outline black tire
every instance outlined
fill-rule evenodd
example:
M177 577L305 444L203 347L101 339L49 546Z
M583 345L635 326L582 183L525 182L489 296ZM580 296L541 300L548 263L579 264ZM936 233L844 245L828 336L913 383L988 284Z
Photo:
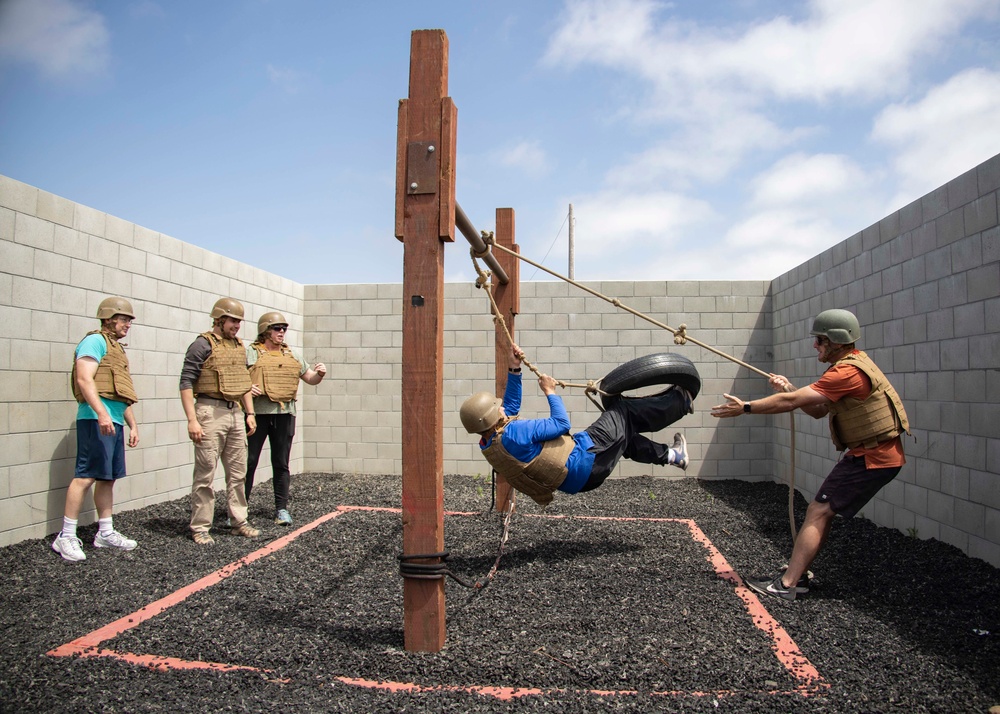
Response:
M601 395L602 404L606 407L619 396L628 391L659 384L678 385L689 391L694 399L700 391L701 385L700 376L694 364L685 357L675 353L657 353L634 359L621 365L608 373L600 383L601 391L607 393Z

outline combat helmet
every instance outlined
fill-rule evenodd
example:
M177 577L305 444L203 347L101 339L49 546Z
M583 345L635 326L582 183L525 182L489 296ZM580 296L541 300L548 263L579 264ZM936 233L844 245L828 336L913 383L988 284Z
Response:
M820 313L815 317L810 334L814 336L826 336L832 343L842 345L851 344L860 340L861 336L860 326L857 318L852 312L842 309L830 309Z
M132 305L127 299L116 296L104 298L99 305L96 317L101 320L109 319L117 315L123 315L132 319L136 318Z
M463 425L470 434L483 432L494 426L500 418L500 407L503 401L490 392L477 392L464 401L460 409L460 417Z
M240 302L232 298L226 297L216 301L211 312L211 316L214 321L222 317L228 317L240 320L244 320L244 307Z
M280 312L272 311L264 314L259 318L257 331L259 336L264 335L272 326L282 324L288 326L288 321Z

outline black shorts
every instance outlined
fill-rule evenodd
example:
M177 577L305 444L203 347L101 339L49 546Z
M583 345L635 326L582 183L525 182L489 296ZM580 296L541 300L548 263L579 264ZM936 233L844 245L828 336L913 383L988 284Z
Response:
M864 456L846 456L840 460L829 474L816 494L815 501L821 503L828 503L836 514L849 518L857 514L874 496L899 473L901 467L866 469Z

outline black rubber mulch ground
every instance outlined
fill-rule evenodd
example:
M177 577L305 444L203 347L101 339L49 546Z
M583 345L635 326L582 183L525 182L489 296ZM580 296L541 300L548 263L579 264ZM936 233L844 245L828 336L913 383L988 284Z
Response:
M351 512L332 519L100 646L111 651L244 666L240 671L156 671L109 657L52 657L46 652L152 603L290 532L270 522L270 485L258 487L251 504L251 520L264 531L254 542L217 531L215 548L196 547L187 537L187 499L115 515L116 527L141 543L133 553L98 552L90 545L95 526L81 528L88 561L68 564L50 550L51 537L0 549L0 629L0 711L37 712L510 711L983 712L1000 703L1000 571L941 542L918 540L863 520L839 521L816 564L813 592L793 604L769 598L763 604L823 680L808 696L795 689L803 683L775 657L771 636L757 626L731 582L718 576L685 523L582 519L591 516L693 519L736 572L752 576L774 572L790 550L786 487L774 484L640 479L613 480L588 495L558 496L545 517L527 498L520 499L499 571L487 588L470 591L447 579L447 643L438 654L408 652L404 647L402 589L396 557L401 550L402 528L398 513ZM495 560L501 529L500 515L490 512L489 483L466 477L447 477L444 507L473 514L445 518L451 569L471 580L485 576ZM344 505L400 506L400 477L309 473L292 479L294 530ZM419 684L423 689L398 693L347 683L351 679ZM465 687L527 688L540 691L506 701Z

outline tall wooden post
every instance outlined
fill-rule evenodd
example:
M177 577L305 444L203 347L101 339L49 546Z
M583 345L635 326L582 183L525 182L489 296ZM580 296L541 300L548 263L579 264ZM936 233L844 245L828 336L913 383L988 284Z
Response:
M400 100L397 135L397 172L395 234L404 244L402 327L402 506L404 555L431 554L444 551L443 502L443 393L444 241L454 241L455 189L456 109L448 94L448 40L444 30L421 30L412 32L408 99ZM404 577L404 638L406 650L436 652L445 645L444 578L427 580ZM415 562L433 563L435 558Z
M507 285L494 281L494 299L511 335L516 339L515 318L519 310L519 271L520 261L505 252L497 251L494 256L509 278ZM495 240L497 244L516 251L515 240L515 214L513 208L497 208L496 213L496 225ZM510 348L502 328L497 324L495 331L496 359L496 388L498 396L504 393L508 371L508 356ZM511 486L499 475L496 482L496 510L504 511L508 508L511 495Z

